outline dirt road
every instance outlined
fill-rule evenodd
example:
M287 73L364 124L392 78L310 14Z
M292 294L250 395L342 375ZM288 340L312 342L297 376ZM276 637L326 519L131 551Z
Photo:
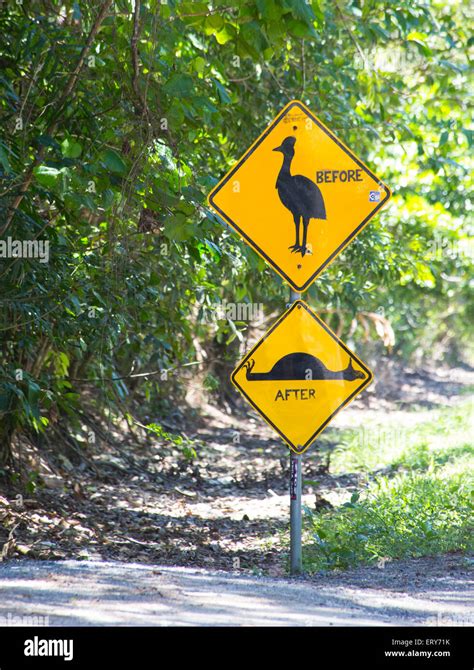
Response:
M0 624L28 625L36 621L28 617L42 617L35 622L52 626L67 625L89 626L94 625L168 625L227 626L282 625L305 626L470 625L474 624L473 581L469 579L468 563L464 557L388 562L384 568L363 568L345 573L294 579L275 579L218 571L114 562L82 561L13 561L0 565Z

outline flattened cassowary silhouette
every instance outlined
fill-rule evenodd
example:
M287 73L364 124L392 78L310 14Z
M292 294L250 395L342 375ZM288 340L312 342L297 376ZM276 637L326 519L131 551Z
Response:
M307 353L295 352L284 356L276 362L270 371L262 373L256 373L252 372L255 363L252 358L245 364L246 372L246 380L251 381L278 380L282 381L287 380L302 380L310 381L321 380L325 381L336 380L352 381L365 378L365 374L361 371L353 368L351 357L347 366L344 370L338 371L329 370L319 359L312 355Z
M311 218L325 220L326 216L325 204L319 187L308 178L302 175L292 175L290 169L292 160L295 154L295 137L291 136L285 138L280 146L272 150L283 153L284 159L276 183L279 197L283 205L292 213L296 230L296 239L295 244L289 247L293 253L298 252L303 256L307 253L311 253L307 247L307 229ZM300 224L301 220L303 225L302 241L300 245Z

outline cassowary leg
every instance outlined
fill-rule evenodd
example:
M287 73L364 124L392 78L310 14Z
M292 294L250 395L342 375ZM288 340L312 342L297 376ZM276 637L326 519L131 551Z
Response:
M301 216L294 214L294 219L296 234L296 243L288 248L294 251L292 252L298 251L301 249L299 240L300 230L300 217Z
M301 255L303 256L307 253L311 253L309 249L307 249L307 231L309 223L309 219L305 218L307 219L303 219L303 237L302 244L299 250L301 251Z

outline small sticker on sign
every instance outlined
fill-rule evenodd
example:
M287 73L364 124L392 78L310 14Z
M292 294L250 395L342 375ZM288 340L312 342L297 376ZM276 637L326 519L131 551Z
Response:
M380 200L380 192L378 191L370 191L369 196L369 202L379 202Z

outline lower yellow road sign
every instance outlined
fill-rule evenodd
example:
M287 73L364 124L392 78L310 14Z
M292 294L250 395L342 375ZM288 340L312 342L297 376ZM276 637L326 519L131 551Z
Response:
M280 435L295 453L303 453L328 424L338 411L349 403L372 381L373 375L366 365L352 352L310 308L304 301L298 300L288 309L244 358L231 375L232 382L247 400Z

